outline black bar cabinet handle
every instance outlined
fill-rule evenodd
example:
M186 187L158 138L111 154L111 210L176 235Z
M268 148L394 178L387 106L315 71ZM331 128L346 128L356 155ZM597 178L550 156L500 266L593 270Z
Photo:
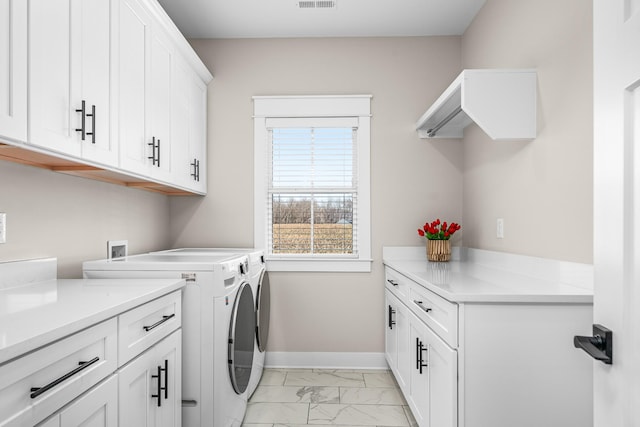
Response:
M422 342L419 342L419 353L420 355L418 368L419 366L419 373L422 374L423 372L423 367L427 367L428 365L427 363L423 363L425 362L423 358L422 353L428 350L426 345L425 347Z
M157 382L157 394L152 394L151 397L153 398L157 398L157 406L161 408L161 403L162 397L161 393L162 389L161 384L161 372L162 370L161 366L157 366L157 375L153 375L150 377L155 378L156 378Z
M198 174L197 167L197 160L194 158L193 162L189 164L191 165L189 166L193 166L193 173L190 174L190 176L192 176L195 181L198 181L197 172Z
M395 286L398 286L398 283L391 279L387 279L387 283L388 281L391 285Z
M165 385L163 389L164 391L164 396L165 400L168 399L168 361L169 360L165 359L164 364L164 370L163 368L164 374L164 379Z
M174 315L176 314L170 314L172 315L163 316L163 318L157 322L152 325L148 326L143 326L143 329L147 332L159 326L170 319L176 316Z
M156 166L156 148L155 137L152 137L152 142L147 144L149 146L151 146L152 150L152 156L147 157L147 158L152 160L152 165Z
M92 105L92 113L90 114L86 114L86 116L88 116L92 117L92 132L86 132L87 135L91 135L92 137L92 144L95 144L95 134L96 114L96 109L95 105Z
M84 141L86 136L85 117L85 113L86 109L85 104L85 100L82 100L81 105L81 109L77 109L74 111L81 113L81 127L80 129L76 128L75 131L77 132L81 132L81 137L82 141Z
M161 151L160 146L161 142L159 138L157 141L157 166L160 167L160 161Z
M392 309L392 305L388 305L388 325L389 329L393 329L393 325L397 324L396 323L392 318L393 314L395 314L396 311Z
M416 368L417 370L420 368L421 362L420 341L418 337L416 337L416 338Z
M35 387L30 389L31 392L30 397L33 399L37 397L58 385L64 381L75 375L98 361L99 361L99 357L95 357L89 361L79 361L79 367L58 378L50 383L42 387Z
M200 180L200 162L201 161L197 160L196 171L196 181L199 182Z

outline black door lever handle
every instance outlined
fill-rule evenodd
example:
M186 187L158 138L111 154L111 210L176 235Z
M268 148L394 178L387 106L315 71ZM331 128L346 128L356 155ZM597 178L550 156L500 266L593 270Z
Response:
M593 336L574 336L574 347L582 349L595 359L601 361L606 364L612 364L612 353L613 345L612 340L613 338L612 331L600 325L593 325Z

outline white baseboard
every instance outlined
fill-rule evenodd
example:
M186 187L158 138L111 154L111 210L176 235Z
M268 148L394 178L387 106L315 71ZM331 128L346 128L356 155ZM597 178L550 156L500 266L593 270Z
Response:
M385 357L384 353L348 352L271 352L267 351L265 358L265 367L270 368L308 368L331 369L389 369Z

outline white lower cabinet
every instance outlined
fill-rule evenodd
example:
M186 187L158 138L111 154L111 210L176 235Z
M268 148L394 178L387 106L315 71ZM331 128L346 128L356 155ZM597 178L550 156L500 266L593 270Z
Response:
M417 422L420 427L457 427L457 351L451 348L442 340L395 295L389 289L385 289L386 313L386 358Z
M118 392L120 412L119 427L175 427L181 425L181 331L179 330L152 347L132 361L119 371L119 388Z
M0 427L114 427L119 426L144 427L148 426L181 427L181 291L178 290L144 304L3 364L0 364Z
M40 427L118 427L118 404L117 400L118 382L117 376L113 375L107 380L85 394L60 412L37 426Z
M450 301L387 266L386 271L385 304L386 321L385 348L386 358L419 427L581 427L592 425L592 362L573 348L573 336L592 321L592 304L551 299L547 301L532 301L521 297L517 282L508 301L476 298L469 301Z
M395 375L397 381L401 388L408 388L410 383L411 366L410 356L409 325L408 310L389 290L385 290L386 312L386 332L385 336L386 348L385 354L388 363Z
M420 426L443 427L457 427L457 351L449 347L446 343L436 336L434 332L412 313L409 313L409 324L410 331L409 342L414 346L411 355L410 392L408 398L409 405L417 422Z

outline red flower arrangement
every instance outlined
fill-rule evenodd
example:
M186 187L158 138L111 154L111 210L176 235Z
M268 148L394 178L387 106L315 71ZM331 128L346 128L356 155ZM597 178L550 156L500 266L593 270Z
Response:
M419 236L425 237L429 240L449 240L452 235L462 227L458 224L453 222L449 224L446 222L441 223L440 219L436 219L436 220L430 223L425 223L422 229L417 229Z

